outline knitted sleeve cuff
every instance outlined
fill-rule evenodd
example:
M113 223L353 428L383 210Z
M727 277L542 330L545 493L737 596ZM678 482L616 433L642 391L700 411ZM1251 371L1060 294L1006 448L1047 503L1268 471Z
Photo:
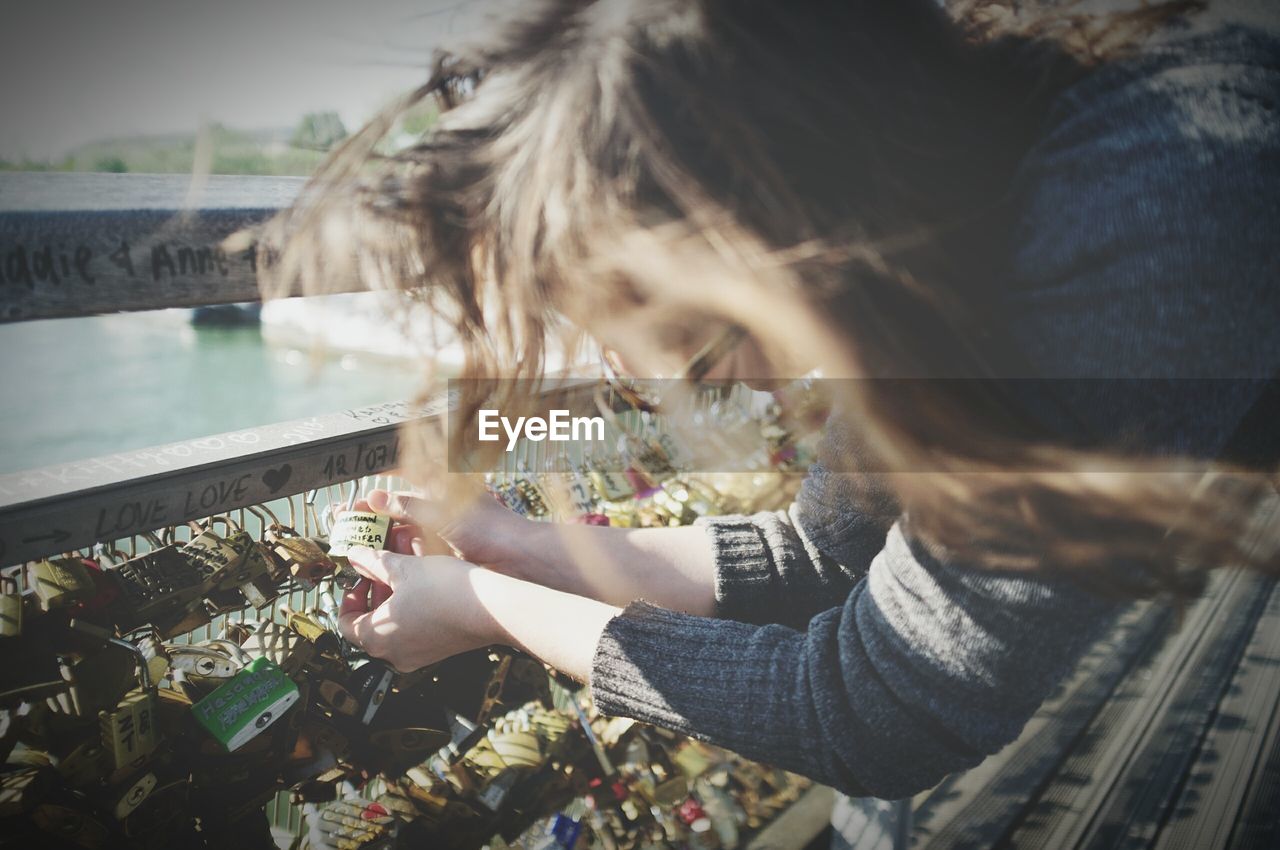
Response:
M706 529L712 541L714 552L716 616L748 622L766 622L769 618L769 608L777 606L778 573L771 551L762 529L751 517L740 515L700 518L696 524Z
M632 602L606 624L594 652L590 684L594 704L605 714L629 717L687 734L707 731L693 728L692 718L715 716L723 712L723 682L741 674L744 661L740 640L735 640L736 632L756 627L672 611L641 600Z

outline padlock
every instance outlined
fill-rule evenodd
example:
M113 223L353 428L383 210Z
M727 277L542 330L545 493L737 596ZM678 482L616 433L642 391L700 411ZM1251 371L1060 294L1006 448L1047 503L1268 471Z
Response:
M592 469L588 474L588 478L599 495L600 499L607 502L615 502L628 499L635 495L635 489L623 474L607 469Z
M329 536L330 556L345 556L351 547L364 546L373 549L385 549L391 520L389 516L382 515L367 511L348 510L338 512Z
M123 820L144 803L155 789L158 782L156 774L152 772L146 772L140 775L132 776L106 789L101 796L106 800L108 808L117 820Z
M370 660L353 670L351 676L351 690L360 706L358 717L363 725L368 726L374 719L383 705L390 690L394 677L394 670L388 665L380 661Z
M265 658L277 665L289 676L297 676L315 659L317 652L315 645L305 639L290 627L266 620L246 640L241 647L251 659Z
M156 635L148 635L138 639L136 644L141 653L147 660L148 671L153 682L159 682L165 679L169 672L171 664L169 654L166 648Z
M351 547L362 546L377 550L384 549L387 545L391 521L389 517L370 512L347 510L338 512L329 537L329 554L338 567L334 577L341 587L350 588L358 582L361 576L350 564L346 557Z
M478 726L482 726L486 723L501 700L504 688L513 663L513 653L509 651L502 651L496 654L490 653L489 660L496 663L484 688L480 704L472 721Z
M194 832L194 823L189 804L190 781L185 777L180 779L160 783L134 811L121 821L121 828L130 848L140 848L144 850L166 850L173 847L197 847L202 843L200 834Z
M0 588L0 641L16 638L22 638L22 612L24 601L22 596L19 592L17 586L6 580L4 588Z
M228 577L245 559L248 549L243 545L245 541L252 543L252 538L245 534L240 538L233 539L227 536L237 531L226 517L215 517L189 541L181 546L179 551L197 567L203 579L206 591L224 587ZM213 528L220 523L225 526L225 534L219 535Z
M291 660L287 671L291 676L305 667L309 673L336 681L342 681L348 668L343 655L344 640L335 632L327 628L314 613L293 612L286 606L282 608L289 630L300 636L308 647L305 660L299 665Z
M672 751L670 755L671 760L690 781L695 780L711 768L714 764L714 756L708 747L696 741L689 739L677 745Z
M209 625L212 621L212 614L201 603L201 599L196 599L185 608L177 610L169 614L161 614L154 617L151 622L157 633L167 639L186 634Z
M326 544L316 539L302 536L288 526L274 525L267 532L266 547L278 573L306 581L314 582L334 574L338 564L329 556Z
M541 488L536 482L527 477L522 476L515 479L513 486L526 505L526 516L535 519L539 519L547 516L551 513L548 500Z
M299 689L280 667L266 658L256 658L234 677L192 707L193 717L229 752L234 752L278 721L299 698Z
M339 848L367 847L382 838L395 821L384 807L370 800L355 798L348 798L328 803L318 809L310 819L309 840L312 847Z
M361 705L346 687L336 682L330 681L323 681L318 684L317 693L326 705L334 711L345 716L354 717L361 709Z
M201 696L205 695L232 678L245 666L228 653L207 646L193 645L175 645L168 648L171 669L185 681L184 692L190 689Z
M102 742L110 755L112 768L117 771L140 764L158 747L160 738L157 722L157 690L151 676L147 657L137 646L121 639L104 635L103 628L82 621L72 620L70 624L72 629L104 639L107 644L126 650L133 656L140 687L126 693L114 707L100 711L98 716Z
M114 769L119 770L140 762L152 753L160 743L156 719L156 694L147 686L142 689L129 692L113 710L103 710L100 716L102 738L110 753Z
M522 517L528 516L529 508L523 495L512 480L494 478L488 482L490 494L504 507Z
M225 612L242 609L246 602L255 607L263 607L278 595L276 583L272 577L273 569L262 546L245 530L232 527L229 521L215 518L226 522L228 529L225 537L220 537L212 528L214 521L183 547L181 551L195 562L203 574L206 584L205 596L214 611Z
M562 473L552 474L545 477L540 489L547 496L550 512L562 519L571 520L594 513L596 502L591 483L585 474L574 471L567 471Z
M320 622L318 618L308 613L291 611L286 608L286 625L306 640L312 643L318 643L325 640L326 636L332 637L332 633Z
M495 814L499 811L519 779L519 771L508 769L501 772L487 782L484 788L475 795L475 799Z
M102 743L100 736L95 730L93 736L76 747L68 754L57 761L55 767L62 779L69 787L78 788L94 785L100 782L114 770L110 753Z
M38 561L30 569L28 583L33 588L42 610L47 611L70 607L91 599L97 594L97 588L87 568L79 557L63 557Z
M179 628L199 606L204 592L204 580L198 568L173 545L158 548L133 558L108 571L120 588L120 595L108 612L112 620L123 634L149 623L155 624L163 636L168 637L183 633Z
M295 755L299 759L311 757L319 753L330 753L337 759L344 758L350 750L351 742L345 735L324 718L308 714L302 718L299 728L299 733Z
M25 602L14 578L10 576L5 576L0 581L0 640L20 637L22 633L23 615Z
M373 746L390 752L396 756L415 757L420 761L449 743L452 736L446 731L424 727L405 727L396 729L385 729L372 732L369 739Z
M224 625L220 638L231 642L239 646L243 645L252 633L253 629L248 624L241 622L235 622L227 621Z
M48 700L51 710L78 717L97 717L99 712L115 706L136 685L135 672L137 661L135 653L111 642L71 663L64 662L61 666L66 685L65 691ZM82 629L84 624L75 620Z

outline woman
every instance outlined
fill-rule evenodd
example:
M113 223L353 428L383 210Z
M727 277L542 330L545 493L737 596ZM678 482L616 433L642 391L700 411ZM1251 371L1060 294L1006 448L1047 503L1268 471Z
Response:
M423 143L396 158L358 206L334 189L310 196L284 223L325 239L293 238L276 268L281 281L327 273L353 252L373 285L419 289L453 320L470 351L466 376L538 375L545 341L572 323L642 373L671 374L725 332L742 338L710 376L785 379L814 370L846 381L818 463L789 511L717 518L689 528L644 530L536 525L483 501L460 513L419 498L374 492L369 505L419 529L400 553L351 552L365 581L343 601L342 628L351 641L407 670L489 643L513 644L589 685L600 710L666 726L865 797L905 798L1006 745L1126 598L1159 592L1194 593L1201 567L1230 562L1276 567L1277 528L1249 529L1268 482L1224 461L1278 462L1273 432L1257 425L1264 385L1280 366L1280 288L1275 287L1279 136L1276 16L1262 5L1174 3L1113 14L975 2L945 13L928 0L814 2L605 0L531 5L490 44L456 55L416 97L442 92L449 108ZM395 115L389 113L353 140L316 185L332 187L355 175Z

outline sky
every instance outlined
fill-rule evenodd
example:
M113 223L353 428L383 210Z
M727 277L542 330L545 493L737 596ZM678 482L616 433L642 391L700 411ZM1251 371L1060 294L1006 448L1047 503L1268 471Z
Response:
M73 147L93 140L141 134L190 133L212 120L236 128L292 127L305 112L335 109L352 130L393 97L426 79L432 50L481 26L496 0L18 0L0 10L0 157L56 160Z

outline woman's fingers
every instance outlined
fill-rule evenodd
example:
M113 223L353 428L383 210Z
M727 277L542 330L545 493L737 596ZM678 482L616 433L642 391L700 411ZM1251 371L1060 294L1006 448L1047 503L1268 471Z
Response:
M369 600L368 596L372 583L367 579L362 578L354 585L344 592L340 607L338 622L339 630L348 641L357 643L357 622L367 617L369 609Z
M421 528L411 525L397 524L392 526L389 535L387 549L393 552L403 554L410 554L420 556L428 554L443 554L447 552L447 545L435 535L429 535L435 542L435 547L438 551L433 552L428 550L429 545Z
M367 547L360 546L351 548L348 552L347 557L353 568L364 577L394 589L400 575L399 562L404 556L382 550L374 550Z
M340 615L338 621L339 630L345 639L354 644L361 647L370 654L381 657L385 652L389 639L398 628L396 619L391 605L384 605L360 613L355 610L344 610Z
M398 492L394 493L380 489L373 489L366 497L369 509L376 513L388 515L395 521L413 524L426 529L437 529L445 520L444 512L432 502L408 493Z
M393 592L389 586L379 583L374 583L369 592L369 605L370 609L379 607L387 601L392 596Z
M350 588L343 593L340 605L340 617L349 614L356 616L366 612L370 607L369 593L374 584L365 578L361 578Z
M381 607L392 595L392 590L388 585L362 577L353 587L344 592L340 605L339 616L339 624L345 618L352 621L364 614Z

